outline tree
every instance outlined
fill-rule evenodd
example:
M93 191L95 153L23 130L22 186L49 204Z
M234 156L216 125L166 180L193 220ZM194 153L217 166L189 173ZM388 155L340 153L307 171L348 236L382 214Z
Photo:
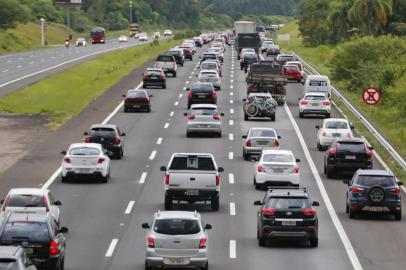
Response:
M26 7L22 5L18 2L15 0L0 0L0 28L4 28L3 29L15 27L16 23L19 22L26 22L29 18L29 13Z

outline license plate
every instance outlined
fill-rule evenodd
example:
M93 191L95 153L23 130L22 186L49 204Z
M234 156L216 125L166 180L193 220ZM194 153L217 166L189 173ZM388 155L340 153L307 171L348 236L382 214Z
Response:
M77 169L77 172L80 173L90 173L90 169Z
M351 155L347 155L346 154L345 159L354 160L356 159L356 156Z
M282 226L296 226L296 221L282 221Z
M316 107L322 105L319 103L311 103L311 106Z
M164 258L164 264L171 265L185 265L189 263L189 259L187 258Z
M284 171L284 169L282 168L273 168L273 172L276 173L283 173Z
M24 248L25 251L27 255L29 255L33 254L33 248Z
M185 194L188 196L195 196L199 195L199 191L197 190L187 190Z
M161 68L164 70L162 71L167 71L169 69L165 68Z
M369 207L368 211L373 212L384 212L385 210L385 208L383 207Z
M341 137L341 133L333 133L332 136L335 137Z
M268 145L268 142L261 141L257 141L257 145L262 146Z
M203 95L198 95L198 98L205 98L207 96Z
M132 105L132 108L140 108L140 105Z

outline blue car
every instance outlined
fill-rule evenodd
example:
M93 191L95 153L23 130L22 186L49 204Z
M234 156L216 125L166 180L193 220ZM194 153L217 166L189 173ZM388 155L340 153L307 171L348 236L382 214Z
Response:
M356 213L362 212L377 213L393 213L396 220L401 220L401 191L400 186L402 182L397 181L396 177L389 171L383 170L360 170L362 169L356 171L352 179L350 180L344 180L343 182L348 185L346 204L346 211L349 215L350 218L354 218Z

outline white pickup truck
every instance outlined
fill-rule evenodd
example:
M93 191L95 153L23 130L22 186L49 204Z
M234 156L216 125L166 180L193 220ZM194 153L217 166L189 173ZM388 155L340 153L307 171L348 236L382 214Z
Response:
M168 210L172 209L173 200L182 201L186 201L192 203L199 201L210 201L212 210L217 211L219 207L220 179L219 173L224 171L223 167L218 167L212 154L198 153L174 153L171 158L168 167L162 166L160 169L165 172L165 210Z
M165 54L159 54L155 61L155 68L161 68L165 73L166 74L171 73L173 77L176 77L177 73L177 66L176 61L173 55L163 53Z

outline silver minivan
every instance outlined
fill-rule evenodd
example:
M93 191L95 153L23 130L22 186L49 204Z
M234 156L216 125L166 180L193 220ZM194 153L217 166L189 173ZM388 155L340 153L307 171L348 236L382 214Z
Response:
M148 229L146 236L146 248L145 269L148 270L154 267L195 267L199 269L208 269L208 236L206 231L212 228L209 224L202 225L200 213L188 211L158 211L154 216L152 224L146 223L141 224L143 229Z

